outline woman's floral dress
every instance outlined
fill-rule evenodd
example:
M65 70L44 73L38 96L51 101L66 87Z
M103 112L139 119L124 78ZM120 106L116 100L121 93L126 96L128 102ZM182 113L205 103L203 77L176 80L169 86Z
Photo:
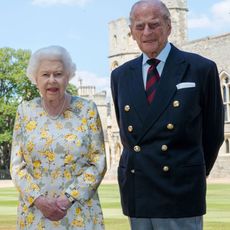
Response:
M85 230L100 230L104 229L103 218L102 212L98 196L97 189L106 171L106 164L103 134L100 120L95 103L79 97L72 97L70 108L63 113L59 118L55 120L51 119L41 106L41 98L36 98L31 101L22 103L18 108L15 122L12 147L11 162L11 174L13 181L19 192L17 229L40 230L40 229L53 230L70 230L74 229ZM65 192L69 193L77 200L68 211L66 216L61 221L51 221L43 216L41 212L33 204L34 200L41 195L53 198L64 194Z

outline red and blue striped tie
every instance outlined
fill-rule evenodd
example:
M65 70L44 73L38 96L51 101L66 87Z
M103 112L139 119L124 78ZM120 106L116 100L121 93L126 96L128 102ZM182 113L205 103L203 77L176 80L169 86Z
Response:
M151 104L154 98L156 91L157 87L160 77L156 67L160 62L159 60L155 59L149 59L147 62L150 66L147 73L146 89L146 93L147 99L149 103L150 104Z

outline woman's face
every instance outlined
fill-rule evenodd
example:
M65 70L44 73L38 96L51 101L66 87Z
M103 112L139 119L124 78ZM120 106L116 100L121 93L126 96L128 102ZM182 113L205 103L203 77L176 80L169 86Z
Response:
M65 93L66 88L68 84L69 78L68 80L68 75L65 70L64 65L60 60L42 60L38 69L36 77L36 84L38 89L45 100L58 100L62 99Z

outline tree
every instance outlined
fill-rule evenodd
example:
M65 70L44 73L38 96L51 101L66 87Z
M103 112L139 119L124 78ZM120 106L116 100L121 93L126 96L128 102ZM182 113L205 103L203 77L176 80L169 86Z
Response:
M10 153L11 151L12 135L14 123L15 116L18 105L24 100L30 100L40 95L35 85L32 84L26 76L26 70L31 53L29 50L24 50L20 49L16 50L11 48L1 48L0 51L0 178L9 178ZM72 85L68 85L67 91L76 96L77 92L76 87Z

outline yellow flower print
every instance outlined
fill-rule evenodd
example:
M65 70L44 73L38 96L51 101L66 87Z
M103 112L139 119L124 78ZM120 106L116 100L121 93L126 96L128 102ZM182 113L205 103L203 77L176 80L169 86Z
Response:
M82 211L81 208L76 208L76 215L80 215Z
M94 153L90 153L89 156L89 158L90 162L95 163L99 160L99 155Z
M72 190L70 194L72 196L75 198L77 198L79 195L79 191L77 190Z
M32 204L34 200L34 198L30 196L29 195L28 200L29 204Z
M97 130L97 128L95 124L96 123L91 123L93 124L90 124L90 129L94 132L98 131Z
M38 230L44 230L45 229L43 221L40 221L37 226Z
M91 199L87 201L86 202L86 203L88 207L92 207L92 199Z
M23 154L23 152L21 148L20 148L18 152L17 153L18 156L22 156Z
M38 114L42 117L46 115L47 114L43 111Z
M84 227L84 222L83 218L79 218L81 217L78 218L73 220L72 225L78 227Z
M95 115L96 114L95 111L91 110L90 109L88 113L90 118L93 118Z
M76 135L72 134L67 134L66 136L65 134L65 139L69 141L76 139Z
M42 165L41 164L40 160L35 160L33 163L34 168L38 168Z
M46 147L50 146L53 142L53 138L52 137L48 137L45 144Z
M46 130L42 130L41 133L41 138L46 139L48 136L48 132Z
M86 118L82 118L82 124L85 125L87 124L87 119Z
M76 106L78 109L82 109L83 105L82 102L78 102L77 101Z
M68 110L64 112L64 117L65 119L72 118L72 112Z
M34 175L35 180L36 179L40 179L41 177L41 172L35 172Z
M82 132L84 132L86 130L85 126L82 125L82 126L77 127L77 131Z
M56 122L55 126L56 126L57 129L63 129L63 124L60 122Z
M73 160L73 155L69 154L66 156L65 155L64 163L67 164L71 163Z
M22 209L24 213L28 211L28 207L25 205L24 204Z
M25 174L26 176L25 171L19 171L18 174L19 178L21 178L25 176Z
M23 123L27 123L28 121L28 116L24 116L23 120L22 118L23 122Z
M94 217L93 223L96 224L98 223L98 221L97 217Z
M26 218L26 220L28 224L32 224L34 220L35 217L33 213L30 212Z
M53 226L56 227L60 226L61 222L62 221L52 221Z
M21 220L19 221L20 229L24 229L25 228L25 224L23 220Z
M27 148L28 152L32 152L32 151L34 147L34 143L30 141L30 142L27 143Z
M76 164L72 164L71 167L72 170L75 171L76 171Z
M53 179L57 179L61 174L60 170L58 169L54 171L51 173L52 180Z
M53 152L49 151L45 151L44 154L48 159L50 162L55 160L55 154Z
M29 184L31 181L31 176L28 174L26 174L26 179Z
M24 158L26 162L29 162L30 160L30 155L26 154L25 156L24 154Z
M95 182L95 176L92 174L85 173L84 176L84 181L88 183Z
M76 141L76 146L79 147L81 146L81 141L79 140Z
M36 128L37 124L36 121L31 121L27 123L26 128L27 131L31 131Z
M37 184L31 184L31 186L32 190L37 191L39 191L39 188Z
M68 180L72 179L71 178L71 173L69 171L65 170L64 173L64 177Z

